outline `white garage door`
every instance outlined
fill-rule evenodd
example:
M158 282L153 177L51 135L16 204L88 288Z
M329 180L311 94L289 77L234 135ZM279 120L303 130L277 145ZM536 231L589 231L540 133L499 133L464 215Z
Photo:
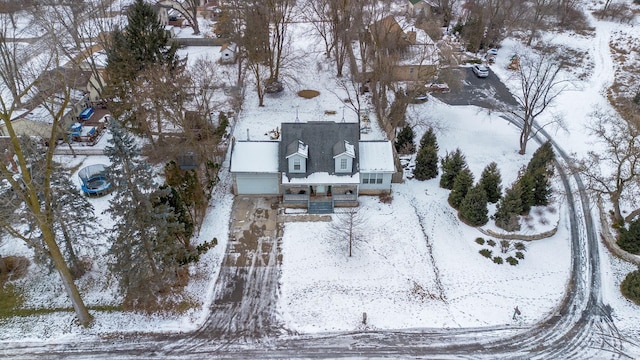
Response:
M238 194L279 194L279 183L277 174L237 174L236 177L237 188Z

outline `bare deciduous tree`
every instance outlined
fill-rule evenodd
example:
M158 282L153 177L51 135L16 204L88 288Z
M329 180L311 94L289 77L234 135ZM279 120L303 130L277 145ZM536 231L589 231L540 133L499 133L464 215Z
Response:
M13 89L12 96L0 97L0 121L11 141L11 147L16 159L15 163L19 169L20 178L15 177L13 172L4 161L0 161L0 178L8 182L13 190L24 204L33 218L45 247L60 276L67 294L71 300L74 309L80 323L86 326L92 322L92 318L87 309L74 282L73 277L58 245L56 239L52 196L53 154L63 116L71 99L71 89L57 77L50 79L43 78L44 74L56 74L51 71L60 65L55 45L41 56L24 63L19 57L14 45L2 40L0 46L0 77L4 87ZM45 141L51 145L45 150L42 182L33 181L30 161L20 142L12 121L23 99L27 97L44 99L42 105L52 122L51 132ZM0 224L6 232L18 239L28 242L29 240L17 225L3 220ZM56 94L36 96L38 86L46 81L56 84ZM7 34L3 26L1 34Z
M561 125L561 118L556 118L544 124L536 124L537 118L549 108L557 97L566 89L567 81L562 79L558 76L563 64L554 57L550 55L543 54L535 56L531 55L521 57L521 63L516 75L519 82L518 90L513 94L518 104L517 109L508 111L514 116L519 119L522 125L519 142L520 147L519 154L525 154L528 141L541 129L551 124L556 124Z
M621 208L621 201L638 208L637 195L640 190L640 128L622 118L619 114L609 111L596 111L591 116L592 122L588 127L591 133L597 137L597 142L604 146L603 151L590 151L585 158L578 159L572 168L585 177L588 188L597 194L606 196L610 199L616 221L627 220L623 218ZM630 221L640 209L632 212L629 219Z
M180 1L172 0L161 0L157 2L157 5L164 8L176 10L188 23L192 27L194 35L200 35L200 30L197 16L198 14L198 7L200 4L200 0L184 0Z
M360 240L362 229L366 222L365 218L359 211L359 207L350 207L343 211L336 214L336 218L330 224L332 232L338 241L348 241L348 249L349 257L352 256L354 243Z

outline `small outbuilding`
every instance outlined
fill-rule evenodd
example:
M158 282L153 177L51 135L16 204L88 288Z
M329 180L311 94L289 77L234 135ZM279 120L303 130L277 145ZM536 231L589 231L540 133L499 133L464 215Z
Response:
M220 52L220 62L224 64L230 64L235 62L236 58L236 53L237 47L235 43L226 43L222 45Z

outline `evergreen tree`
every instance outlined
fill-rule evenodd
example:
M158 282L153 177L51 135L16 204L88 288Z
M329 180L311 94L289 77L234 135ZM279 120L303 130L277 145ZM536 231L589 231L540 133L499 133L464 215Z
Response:
M405 125L398 134L396 139L395 144L396 151L400 154L411 154L416 152L414 141L415 135L413 130L410 125Z
M69 171L61 168L61 173L52 180L53 195L52 200L52 206L55 222L54 226L57 237L63 242L62 247L64 255L70 265L70 269L74 278L79 278L88 270L86 266L91 265L82 263L81 255L96 255L90 244L90 240L104 235L104 231L99 225L100 223L95 215L93 206L71 181Z
M420 144L420 148L425 148L429 146L430 146L434 147L436 151L439 150L437 139L432 127L430 127L425 133L421 139Z
M520 188L515 184L511 188L506 190L504 196L498 203L496 213L494 217L496 226L508 231L515 231L520 230L519 215L522 211L522 204Z
M624 250L633 254L640 255L640 219L631 222L628 229L622 228L620 230L620 235L617 244Z
M469 169L465 167L459 173L456 177L453 186L451 193L449 195L448 200L451 206L458 209L469 190L473 185L474 181L473 175Z
M533 206L545 206L549 204L549 200L551 196L552 192L547 172L543 170L539 170L531 175L533 180Z
M531 207L535 205L534 181L533 176L529 173L525 172L520 178L517 182L516 186L519 188L521 196L521 204L522 208L521 211L521 215L528 214L531 208Z
M119 118L126 114L126 123L135 123L135 113L130 113L134 103L131 98L133 89L133 83L137 76L142 70L151 65L164 65L170 73L178 73L184 69L184 61L179 60L176 54L177 44L168 45L168 34L161 24L155 11L151 5L141 0L136 0L127 10L127 25L122 29L117 28L112 31L105 47L107 58L106 72L107 84L104 94L105 98L114 100L109 103L109 107L114 117Z
M487 223L488 221L487 196L483 187L479 185L477 185L468 190L466 195L460 206L459 214L461 219L470 225L477 226L481 226Z
M551 165L555 159L555 154L551 142L547 141L536 150L533 155L527 166L526 171L530 173L534 173L539 170L544 169L544 170L551 169L551 174L553 174Z
M451 154L447 152L445 156L441 161L443 173L440 180L440 187L451 190L453 187L454 181L458 174L461 170L467 167L466 159L459 148Z
M437 149L430 145L425 147L421 147L418 154L416 158L416 163L414 171L414 175L417 180L428 180L437 177L438 173L438 158Z
M486 194L488 202L497 203L501 196L502 190L501 181L501 175L496 163L492 162L482 171L481 177L479 181L479 185L483 188Z
M155 303L163 287L171 284L175 277L185 250L183 246L174 235L185 229L178 221L169 205L158 200L164 196L169 196L169 189L160 190L154 180L155 175L150 165L139 157L140 151L132 135L125 130L117 121L112 121L109 127L112 137L109 141L110 145L105 148L105 153L111 161L111 165L107 168L114 191L108 211L114 221L111 251L114 260L110 267L120 282L121 289L125 294L125 304L130 305L147 305Z

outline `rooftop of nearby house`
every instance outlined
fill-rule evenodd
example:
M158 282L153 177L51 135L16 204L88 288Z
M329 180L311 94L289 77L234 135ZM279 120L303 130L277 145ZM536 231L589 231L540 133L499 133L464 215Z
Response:
M358 154L354 146L359 140L359 128L357 123L339 123L322 121L324 122L290 123L283 123L281 129L281 137L279 153L280 164L279 168L281 172L286 173L289 178L305 178L311 174L324 172L332 175L335 171L334 156L338 155L343 152L335 153L344 147L344 152L353 151L354 164L358 164ZM306 166L307 172L299 174L288 173L288 163L284 160L290 155L292 151L299 152L302 146L303 150L307 151L307 162ZM354 165L351 172L345 173L345 175L352 175L358 172L358 167Z

